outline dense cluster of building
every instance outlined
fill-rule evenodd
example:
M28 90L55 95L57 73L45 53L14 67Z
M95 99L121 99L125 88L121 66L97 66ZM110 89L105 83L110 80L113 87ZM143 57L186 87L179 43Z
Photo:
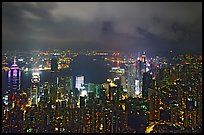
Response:
M111 77L101 84L97 84L91 83L85 84L85 76L60 76L58 73L58 63L59 59L55 54L51 59L51 74L50 81L41 83L39 72L33 72L31 80L31 85L29 91L22 91L20 87L21 80L21 71L16 62L16 58L8 73L8 91L3 95L2 118L2 131L5 133L27 132L38 133L132 133L146 133L150 132L159 133L166 133L170 132L177 133L181 132L196 133L202 131L202 56L182 55L174 58L171 64L157 56L155 59L147 59L144 52L136 58L127 59L123 68L120 65L121 59L119 54L112 55L112 59L118 64L110 70Z

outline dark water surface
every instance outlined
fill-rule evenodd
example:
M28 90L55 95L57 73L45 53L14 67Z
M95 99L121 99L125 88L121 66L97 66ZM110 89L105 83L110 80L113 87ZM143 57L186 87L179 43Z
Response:
M82 56L78 55L80 56L75 57L73 61L71 63L70 68L60 70L59 72L59 76L73 76L75 81L75 77L78 75L82 75L85 76L85 83L90 83L88 82L95 83L102 83L106 81L106 79L110 77L109 71L111 68L111 62L110 64L109 62L110 66L107 65L108 63L104 61L104 57L94 56ZM31 84L31 82L32 72L24 73L22 71L21 80L21 88L22 90L26 90ZM46 81L50 81L50 71L40 71L41 83L45 82ZM2 72L2 91L3 93L6 91L7 87L7 72Z

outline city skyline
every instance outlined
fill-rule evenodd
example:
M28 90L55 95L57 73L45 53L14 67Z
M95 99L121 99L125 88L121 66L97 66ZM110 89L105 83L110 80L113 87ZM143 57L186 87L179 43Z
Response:
M68 48L75 48L79 49L83 48L88 49L101 49L121 51L142 51L165 52L172 50L176 52L180 50L188 52L201 52L202 48L202 5L198 2L155 2L126 2L122 3L106 2L90 2L86 3L82 2L61 2L57 3L49 2L25 2L21 3L15 2L8 3L4 2L2 5L2 49L11 49L15 46L18 46L18 49L34 49L57 48L61 49Z
M65 2L3 2L2 7L2 87L2 133L202 133L202 11L201 2L162 2L126 2L122 3L106 2L91 2L87 3Z

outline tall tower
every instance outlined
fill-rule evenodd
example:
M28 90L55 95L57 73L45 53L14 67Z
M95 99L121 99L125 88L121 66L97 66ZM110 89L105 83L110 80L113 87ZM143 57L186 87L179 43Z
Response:
M16 57L14 57L14 60L12 66L11 66L9 71L8 72L8 101L9 99L8 104L9 109L12 105L12 109L14 107L16 103L19 103L20 89L20 83L21 73L20 69L16 63Z
M38 103L38 94L39 86L40 78L40 74L37 72L33 72L32 75L32 79L31 80L32 84L30 88L30 93L31 105L35 105L33 104L37 105Z
M51 60L51 71L52 71L56 72L58 69L58 61L56 57L54 55Z
M79 91L81 87L84 83L84 76L76 76L76 82L75 89L76 87Z
M55 101L57 98L58 80L59 82L58 73L58 60L56 55L53 55L51 59L51 70L50 85L51 83L50 92L50 98L51 102L55 102Z
M143 68L141 68L142 72L141 70L142 74L145 72L146 72L146 56L145 52L143 52L141 60L142 61L141 65L142 63L141 67Z
M65 99L71 96L71 92L73 91L73 77L71 76L66 76L64 77L60 77L59 80L59 88L60 88L62 93L63 93L64 96L63 96Z
M58 60L56 56L54 55L53 54L51 61L51 87L53 88L57 88L58 83L57 85L58 82L57 81L58 64Z
M149 89L154 89L154 83L152 74L148 73L150 72L146 72L143 74L143 78L142 85L143 83L142 88L142 95L144 98L148 98L148 89L151 88Z
M16 63L16 57L14 57L14 60L12 66L11 66L9 71L8 72L8 91L16 93L19 93L20 89L20 79L21 73L20 69Z
M134 97L135 95L135 84L136 74L136 70L135 63L130 63L128 67L128 73L127 71L128 75L127 74L128 78L128 84L127 89L128 97Z
M142 74L143 74L142 70L142 66L143 62L139 60L137 60L136 63L136 79L135 83L136 87L136 96L138 97L142 97Z

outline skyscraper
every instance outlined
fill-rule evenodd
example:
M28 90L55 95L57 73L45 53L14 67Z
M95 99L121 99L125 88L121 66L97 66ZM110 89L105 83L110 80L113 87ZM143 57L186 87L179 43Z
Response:
M69 97L70 99L71 93L73 90L73 77L71 76L67 76L65 77L60 77L59 80L59 89L60 87L62 94L63 92L64 97L63 98L65 99Z
M20 79L21 73L20 69L16 63L16 58L14 58L14 61L8 72L8 91L12 92L17 93L20 91Z
M127 89L128 97L134 97L135 95L135 86L136 72L136 68L135 63L130 63L128 66L128 70L127 75L128 73L127 77L128 75L128 84Z
M76 82L75 89L76 87L79 91L81 87L84 83L84 76L76 76Z
M13 108L16 103L19 103L20 89L20 83L21 73L20 69L16 63L16 57L14 57L14 61L8 72L8 93L7 91L8 97L8 107L10 108L12 104L12 106Z
M32 84L30 88L30 93L31 105L37 105L38 103L38 92L39 88L40 76L39 72L33 72L32 75L32 79L31 80Z
M48 102L50 93L50 89L49 84L48 82L45 82L43 86L43 94L44 92L45 101Z
M135 83L136 87L135 89L136 91L136 95L137 97L141 97L142 95L142 76L144 72L143 73L144 69L143 71L144 66L143 68L143 62L139 60L137 61L136 62L136 79Z
M143 81L142 85L143 83L142 90L142 96L145 98L149 97L148 96L148 90L149 88L153 89L154 84L153 77L150 73L147 72L143 74Z
M56 72L58 69L58 61L56 57L54 55L51 60L51 71L52 71Z
M57 76L58 68L58 61L56 55L53 55L51 61L51 79L50 77L51 81L50 79L51 85L50 90L51 102L55 102L55 101L57 97L57 93L58 81L58 76L57 78L58 74Z

